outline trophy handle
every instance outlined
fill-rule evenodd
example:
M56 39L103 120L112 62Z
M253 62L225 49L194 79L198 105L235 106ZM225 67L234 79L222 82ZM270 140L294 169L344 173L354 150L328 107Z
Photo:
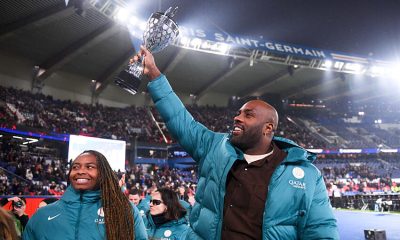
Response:
M165 12L164 15L172 19L175 15L178 9L178 7L175 7L173 11L172 8L173 7L169 7Z

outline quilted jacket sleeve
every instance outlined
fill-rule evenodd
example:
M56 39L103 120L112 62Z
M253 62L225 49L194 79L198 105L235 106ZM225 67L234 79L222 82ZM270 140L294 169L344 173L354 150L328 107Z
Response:
M317 179L316 186L312 201L307 220L306 219L305 229L303 229L301 239L339 239L339 237L336 220L333 214L333 212L330 204L325 185L322 175L320 174Z
M194 120L191 114L187 111L185 107L178 97L173 91L165 76L162 75L149 83L148 88L157 109L166 124L169 131L172 135L191 156L195 161L199 163L209 147L212 141L214 134L213 132L209 130L203 125Z

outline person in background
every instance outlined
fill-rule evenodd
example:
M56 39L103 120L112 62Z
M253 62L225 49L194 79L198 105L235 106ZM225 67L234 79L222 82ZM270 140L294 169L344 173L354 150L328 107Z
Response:
M180 200L184 200L184 201L188 202L189 198L187 188L183 185L182 185L178 187L178 195Z
M129 192L128 198L130 202L136 205L137 207L141 200L141 198L139 192L137 189L131 189Z
M153 55L142 46L134 61L143 60L143 73L150 81L148 89L157 109L171 134L199 165L199 177L196 194L196 201L190 216L190 228L186 239L286 239L339 239L336 220L331 207L322 174L312 163L316 159L316 155L299 146L291 140L274 136L278 126L278 113L274 107L262 100L253 100L244 104L233 118L233 124L231 133L219 133L211 131L194 119L174 92L165 76L161 74L154 61Z
M16 228L18 237L19 236L21 236L23 231L27 224L29 219L29 216L25 213L26 207L26 199L23 197L14 196L16 197L7 198L3 198L1 201L1 206L5 205L9 202L11 202L11 208L10 213L15 223Z
M137 206L142 216L147 212L149 211L150 207L151 194L157 190L157 186L155 185L154 185L147 189L146 190L146 196L143 198L142 198L140 202Z
M18 240L19 238L17 234L17 230L16 229L14 220L13 220L11 215L1 207L0 208L0 239L3 240Z
M131 204L118 185L118 179L104 155L94 150L83 151L72 163L68 178L70 183L66 191L59 201L39 209L32 217L28 223L23 235L23 240L60 239L92 239L123 240L143 240L148 238L144 226L143 221L136 207Z
M131 189L129 192L128 198L131 203L135 204L135 205L138 209L141 216L144 216L145 212L149 210L149 197L146 197L142 199L140 196L139 190L137 189Z
M186 210L180 203L176 193L172 190L167 188L160 188L151 194L150 209L144 217L144 222L150 239L156 239L173 240L184 239L186 238L187 230L189 229L188 222L185 218Z

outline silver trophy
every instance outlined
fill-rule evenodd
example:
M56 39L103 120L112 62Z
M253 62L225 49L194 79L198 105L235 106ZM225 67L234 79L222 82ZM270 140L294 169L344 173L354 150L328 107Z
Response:
M153 53L158 52L164 49L172 42L176 39L179 34L179 30L176 22L172 19L176 12L178 8L177 6L173 11L171 6L165 13L157 12L153 13L148 20L146 28L143 34L143 39L144 45L149 51ZM139 61L129 64L125 70L121 71L115 79L115 83L119 86L127 91L132 94L136 94L143 78L143 59L139 59Z

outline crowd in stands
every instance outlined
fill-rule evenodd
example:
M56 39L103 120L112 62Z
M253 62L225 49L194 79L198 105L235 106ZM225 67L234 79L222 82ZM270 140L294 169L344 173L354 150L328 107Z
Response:
M52 97L12 88L7 88L0 86L0 127L23 129L28 129L32 131L65 134L76 134L123 140L130 142L134 140L147 143L165 143L162 131L167 139L167 143L173 143L174 139L170 137L164 125L157 126L151 115L155 116L156 122L163 122L153 107L133 106L124 108L108 107L101 105L92 105L64 100L57 100ZM329 108L284 108L280 114L280 121L276 135L290 138L302 146L308 148L344 147L357 148L376 147L380 146L391 147L398 147L400 143L400 130L392 129L388 131L371 122L372 118L383 118L387 122L400 123L399 119L394 116L400 112L398 107L387 107L386 118L381 115L377 116L377 112L381 114L386 113L373 105L353 106L342 110L344 103L338 103L334 106ZM230 132L236 110L228 107L202 106L191 105L187 107L195 119L214 131L221 132ZM364 122L349 122L345 120L355 116L356 112L362 110L376 113L363 116ZM329 140L332 134L335 138L334 142ZM382 106L378 102L376 106Z
M62 194L66 187L67 181L68 162L65 157L42 153L37 150L28 148L24 149L14 140L9 140L1 142L0 163L0 195L57 195ZM399 186L390 179L400 178L400 163L396 158L396 154L356 154L320 155L315 164L323 173L330 196L336 191L341 195L348 193L365 193L378 191L385 192L400 192ZM144 196L147 190L155 186L160 187L170 187L176 190L180 187L184 187L188 191L194 191L193 187L197 180L196 166L192 166L185 169L172 169L167 166L160 166L152 164L138 165L129 163L126 167L126 183L128 191L137 188Z
M22 129L28 129L32 131L63 134L75 134L114 139L120 139L130 142L135 139L140 142L153 143L161 143L165 142L160 130L150 115L151 113L158 122L162 122L157 112L151 107L137 107L133 106L124 108L107 107L102 105L94 105L84 104L77 102L57 100L50 96L46 96L42 94L33 94L27 91L19 90L12 88L7 88L0 86L0 116L2 116L0 123L0 127ZM233 123L233 118L237 110L228 108L211 106L198 106L195 105L187 107L195 119L214 131L221 132L229 132ZM294 121L288 116L282 114L276 135L288 137L304 147L311 148L321 148L327 146L325 142ZM165 127L161 125L161 130L166 135L168 143L175 141L169 136Z
M66 174L67 162L58 156L50 154L51 155L38 154L37 150L33 149L22 150L20 145L16 141L8 140L3 140L1 145L0 160L0 195L58 195L63 193L66 187Z
M66 188L69 163L65 157L59 156L54 152L54 155L49 155L34 149L22 149L18 141L13 139L2 141L0 145L0 195L62 195ZM155 187L169 187L177 191L180 187L184 187L185 191L194 192L197 179L196 167L192 166L185 169L171 169L167 166L147 165L134 165L127 165L125 174L127 191L134 189L138 189L143 196L148 190ZM120 178L122 176L121 172L118 172Z
M333 196L352 195L362 193L369 193L378 192L387 193L392 192L396 193L400 192L400 184L391 180L395 178L399 178L400 162L396 161L391 162L388 158L395 157L391 154L386 154L389 156L379 156L375 154L365 155L367 154L343 154L341 155L327 156L322 156L317 160L315 164L321 171L326 182L329 195Z
M116 108L99 105L93 106L76 102L56 100L51 97L40 94L32 94L28 92L0 86L0 127L14 129L32 129L52 133L77 134L130 141L135 140L152 144L161 143L163 139L159 129L150 116L153 115L157 121L162 122L156 111L150 107L140 107ZM0 195L62 195L66 188L67 180L68 162L64 156L57 151L47 154L29 146L23 150L17 142L2 139L0 153ZM320 155L316 164L323 174L327 185L328 192L332 198L338 195L344 197L375 192L390 193L400 193L399 184L391 180L400 177L400 163L396 154L379 155L375 154L368 155L362 154L340 154L338 155ZM172 168L150 164L142 165L128 164L126 170L126 181L127 193L135 188L143 196L156 187L168 187L192 197L196 189L197 175L195 166L185 169ZM344 138L355 138L357 134L337 128L344 122L333 115L316 115L312 119L308 114L288 111L286 115L281 116L278 130L275 135L286 137L293 140L303 147L310 148L323 148L332 147L332 144L311 133L307 128L304 119L311 119L316 123L323 124L332 131ZM196 119L212 130L222 132L229 132L236 109L207 106L203 107L189 105L188 109ZM372 142L362 142L363 137L358 136L361 146L366 146ZM381 137L377 136L375 140L376 145L380 143ZM161 131L167 130L161 124ZM173 141L166 131L169 141ZM353 143L358 143L358 139L354 139Z
M29 127L41 132L68 134L76 134L115 139L122 139L128 141L132 141L134 137L140 141L156 142L160 140L154 136L155 127L152 123L150 117L147 117L147 110L143 107L138 107L116 108L99 105L93 106L77 102L57 100L42 94L33 94L27 91L19 90L12 88L5 88L0 86L0 115L4 116L8 119L0 121L1 127L12 128L24 128Z

